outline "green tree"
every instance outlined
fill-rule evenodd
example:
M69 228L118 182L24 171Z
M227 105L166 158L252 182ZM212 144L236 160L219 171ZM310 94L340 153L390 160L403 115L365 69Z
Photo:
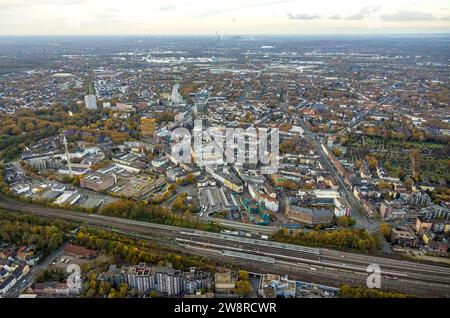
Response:
M158 293L155 291L151 291L150 293L150 297L153 298L158 298Z

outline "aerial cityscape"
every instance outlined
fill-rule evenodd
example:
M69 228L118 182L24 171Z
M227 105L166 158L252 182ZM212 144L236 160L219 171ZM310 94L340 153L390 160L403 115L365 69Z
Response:
M0 36L0 257L0 298L174 298L178 299L367 298L450 298L450 34L443 32L400 34L267 34L216 31L182 35L86 35L82 26L78 35L11 33ZM291 13L288 19L317 20L323 18ZM438 24L446 19L433 15ZM367 15L381 10L372 8Z

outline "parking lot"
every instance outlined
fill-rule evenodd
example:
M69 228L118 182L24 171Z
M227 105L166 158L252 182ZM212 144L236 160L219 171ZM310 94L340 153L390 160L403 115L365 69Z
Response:
M32 179L29 185L30 189L24 196L39 200L56 204L76 206L87 209L95 209L115 201L118 199L105 194L104 194L85 189L82 189L71 185L53 181L41 181Z

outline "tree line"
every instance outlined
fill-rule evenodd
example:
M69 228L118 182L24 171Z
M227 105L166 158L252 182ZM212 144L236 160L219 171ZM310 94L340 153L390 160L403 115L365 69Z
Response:
M61 221L55 220L50 221L34 216L9 212L1 212L0 227L0 241L7 242L18 245L23 245L27 246L34 245L38 250L43 252L44 256L51 254L51 253L64 243L64 232L72 227L69 224Z
M382 291L377 289L372 289L361 287L355 287L347 285L343 285L340 289L338 296L341 298L405 298L408 296L402 293Z
M272 238L273 240L284 243L310 246L315 247L328 247L349 250L354 250L362 252L373 252L378 251L381 245L381 239L378 233L372 234L363 229L345 229L333 231L318 231L314 230L310 231L305 231L282 229L275 234Z
M99 251L113 257L115 262L121 262L125 261L130 264L134 265L143 262L163 266L168 263L172 264L173 268L178 269L184 269L194 267L202 269L206 271L215 271L215 264L210 261L197 256L193 256L181 255L150 242L125 236L123 235L103 230L96 230L83 228L77 234L74 243Z
M108 204L99 212L103 215L136 220L181 227L198 229L201 230L218 233L223 228L218 224L213 222L205 223L199 223L192 217L187 217L173 212L159 205L147 204L143 202L138 202L128 199L121 199Z

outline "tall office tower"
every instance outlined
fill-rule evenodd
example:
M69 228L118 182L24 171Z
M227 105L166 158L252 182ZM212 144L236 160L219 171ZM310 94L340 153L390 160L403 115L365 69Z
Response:
M180 87L180 83L179 85L178 83L174 85L172 89L172 93L170 97L170 101L171 101L173 105L181 104L183 103L183 99L179 92Z
M92 110L97 110L97 103L96 96L94 95L86 95L85 98L85 104L87 109Z
M70 157L68 150L67 142L65 134L65 130L62 134L63 136L63 141L65 149L66 158L69 170L70 176L71 177L73 177L72 168L71 164Z

